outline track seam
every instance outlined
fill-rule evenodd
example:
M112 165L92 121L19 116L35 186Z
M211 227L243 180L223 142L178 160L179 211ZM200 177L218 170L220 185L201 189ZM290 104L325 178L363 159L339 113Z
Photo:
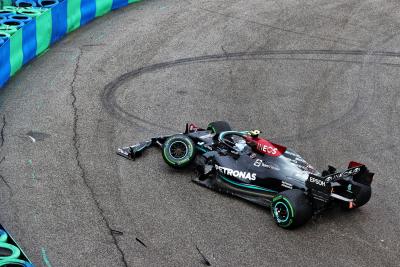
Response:
M12 195L11 187L5 178L2 174L0 174L0 178L10 191ZM2 164L5 159L4 155L0 160L0 165Z
M4 131L7 123L6 122L6 118L4 114L2 120L3 123L0 132L0 138L1 142L0 143L0 147L3 147L4 145L5 138L4 137ZM11 188L4 176L0 174L0 178L3 182L8 188L10 191L11 193ZM0 160L0 165L2 164L5 159L4 155Z
M4 130L6 126L6 118L4 114L3 116L3 120L2 118L3 123L0 133L0 141L1 139L0 147L3 147L4 143Z
M99 201L96 199L94 190L89 184L86 171L82 165L81 161L80 161L79 138L77 131L79 115L78 114L78 109L76 104L77 98L75 91L75 84L78 72L80 61L83 53L82 48L79 48L79 53L76 61L76 65L73 74L73 78L70 84L72 101L71 105L73 109L73 146L75 150L75 158L78 167L81 173L81 177L85 185L88 189L95 204L104 223L107 228L109 233L113 240L113 242L121 255L121 260L124 266L127 267L129 266L126 260L125 255L123 251L119 245L117 240L113 233L113 229L111 228L110 224L105 215L103 210L100 205Z

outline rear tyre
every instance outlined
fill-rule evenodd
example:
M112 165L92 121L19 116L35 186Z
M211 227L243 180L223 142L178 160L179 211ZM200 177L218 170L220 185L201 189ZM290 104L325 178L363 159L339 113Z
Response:
M287 190L280 193L273 198L271 205L271 211L273 218L278 225L279 226L284 228L291 229L302 225L306 223L312 216L312 208L305 195L304 192L298 189L294 189L290 190Z
M163 158L166 163L172 167L177 168L182 168L186 166L192 162L195 156L195 146L193 141L188 137L182 134L178 134L170 137L164 143L162 148L162 152Z
M207 130L213 131L211 132L217 134L218 134L225 131L230 131L232 130L231 127L228 122L224 121L214 121L216 122L212 122L208 125Z

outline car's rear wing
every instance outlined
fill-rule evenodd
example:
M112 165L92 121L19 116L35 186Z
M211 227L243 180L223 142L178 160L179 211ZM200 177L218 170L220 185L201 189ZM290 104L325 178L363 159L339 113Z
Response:
M306 182L307 193L311 196L313 200L316 200L318 206L322 206L328 202L332 198L351 203L353 200L340 195L335 193L335 187L356 182L366 185L370 185L372 181L374 174L370 172L365 165L355 162L350 162L349 168L343 171L337 172L335 168L329 166L329 170L323 172L323 176L319 176L310 174Z

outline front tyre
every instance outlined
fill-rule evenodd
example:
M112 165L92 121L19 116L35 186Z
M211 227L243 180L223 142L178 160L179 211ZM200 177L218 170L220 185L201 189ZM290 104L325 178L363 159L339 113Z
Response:
M312 216L312 208L305 195L304 192L298 189L293 189L291 190L287 190L280 193L273 198L271 205L271 211L273 218L277 224L281 227L291 229L302 225L306 223Z
M170 166L176 168L182 168L186 166L192 162L195 156L195 146L193 141L188 137L182 134L178 134L170 137L166 140L162 147L162 153L164 161Z

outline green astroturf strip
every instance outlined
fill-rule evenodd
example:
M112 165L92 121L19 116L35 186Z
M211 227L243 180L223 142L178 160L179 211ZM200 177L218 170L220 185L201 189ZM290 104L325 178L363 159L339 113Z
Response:
M81 0L68 0L67 13L67 31L68 33L80 27L81 15Z
M13 75L22 67L23 61L22 37L22 31L16 31L10 40L10 61L11 69L10 74Z
M96 17L101 16L111 11L112 6L113 2L113 0L96 0Z
M52 33L52 14L50 10L48 10L40 16L36 18L36 36L37 44L36 55L39 55L45 51L50 45Z

